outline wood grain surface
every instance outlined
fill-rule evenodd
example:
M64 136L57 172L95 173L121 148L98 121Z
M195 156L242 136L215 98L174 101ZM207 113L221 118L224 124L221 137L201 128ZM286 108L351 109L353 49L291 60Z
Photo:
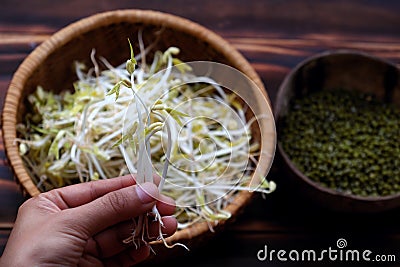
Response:
M273 104L280 84L287 73L304 59L318 52L334 49L349 49L361 51L390 60L396 64L400 64L400 2L371 0L339 1L251 0L240 0L223 1L219 0L187 1L170 0L166 1L147 0L129 1L86 0L56 1L45 0L29 1L2 0L0 6L0 108L2 108L5 94L13 74L18 66L33 49L59 29L79 19L99 12L117 9L134 8L159 10L188 18L209 28L228 40L249 60L261 77ZM276 159L269 175L278 185L277 191L265 197L257 196L236 221L219 234L208 244L178 259L171 260L171 264L197 266L296 266L321 266L311 262L292 264L277 261L260 263L255 254L266 245L274 249L322 249L336 246L337 239L346 238L349 247L369 249L377 253L396 254L398 264L379 264L379 266L400 266L400 209L378 214L343 214L331 212L300 196L281 175L279 159ZM14 180L5 155L3 145L0 141L0 255L5 245L19 206L25 199ZM343 263L325 261L324 265L343 266ZM365 266L360 261L350 266Z

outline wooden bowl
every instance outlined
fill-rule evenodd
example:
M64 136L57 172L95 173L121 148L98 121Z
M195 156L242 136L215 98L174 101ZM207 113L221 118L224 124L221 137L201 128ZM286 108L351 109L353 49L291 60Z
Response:
M351 194L341 193L335 190L324 187L305 176L295 165L282 147L283 140L279 139L280 133L283 129L282 119L288 112L292 99L303 97L309 93L323 89L328 90L338 88L345 88L362 92L375 94L379 99L400 105L400 72L395 64L361 52L345 50L329 51L311 57L298 64L285 78L279 89L274 108L274 114L277 125L278 138L278 154L284 165L284 169L288 179L298 191L302 195L310 199L321 206L335 211L368 213L386 211L400 206L400 194L378 197L364 197Z
M143 43L148 44L157 39L157 44L153 50L165 50L172 45L181 48L180 59L184 61L211 61L226 64L238 70L247 76L251 82L244 87L236 86L237 92L250 108L246 114L249 118L258 115L265 114L270 115L268 119L257 120L253 128L254 137L261 145L261 153L255 173L265 176L269 170L275 150L276 137L275 126L268 96L259 76L245 58L234 48L221 37L209 30L186 19L154 11L136 10L118 10L99 14L81 20L68 26L56 33L49 39L36 48L22 63L14 75L8 90L2 115L3 135L8 159L18 181L22 186L23 190L31 196L37 196L40 192L32 181L19 154L15 140L17 136L16 125L24 119L26 98L39 85L58 92L71 89L71 85L77 78L72 67L73 62L77 60L91 65L90 58L91 49L95 48L97 54L107 59L115 66L124 62L130 57L126 39L136 40L139 29L143 30ZM206 223L198 223L191 227L177 232L166 240L170 243L181 242L192 248L202 240L206 240L212 235ZM231 222L242 208L249 203L253 193L245 191L239 193L227 208L232 214ZM164 257L160 255L156 258L162 258L173 255L175 251L182 252L182 248L166 250ZM159 255L164 248L163 245L157 243L155 249ZM225 222L221 222L215 230L219 231ZM138 52L137 44L133 49Z

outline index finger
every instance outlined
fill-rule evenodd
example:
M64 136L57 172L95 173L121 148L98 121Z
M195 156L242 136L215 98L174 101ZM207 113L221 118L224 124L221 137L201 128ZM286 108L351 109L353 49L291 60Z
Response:
M87 182L68 186L61 188L55 189L45 193L47 198L57 205L60 209L64 209L77 207L85 204L90 202L111 192L117 190L136 184L136 177L131 174L123 176L103 180ZM161 178L157 175L153 175L153 180L157 186L160 182Z
M89 237L111 226L149 212L156 203L157 199L159 199L159 192L157 186L153 183L146 182L140 185L135 185L114 191L81 206L71 209L64 210L62 213L70 219L72 218L75 224L75 229Z
M47 197L61 209L71 208L83 205L103 196L108 193L117 190L136 184L135 177L132 175L128 175L104 180L94 181L84 183L76 184L53 190L46 193Z

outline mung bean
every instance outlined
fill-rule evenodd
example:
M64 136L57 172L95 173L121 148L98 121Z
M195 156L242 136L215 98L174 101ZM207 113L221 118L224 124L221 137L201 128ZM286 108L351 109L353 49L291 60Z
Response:
M279 138L284 150L299 170L312 180L335 190L346 193L364 196L383 196L400 192L400 110L392 104L384 103L371 94L363 93L341 89L335 90L322 90L308 95L292 102L288 113L283 119L282 127L280 127Z

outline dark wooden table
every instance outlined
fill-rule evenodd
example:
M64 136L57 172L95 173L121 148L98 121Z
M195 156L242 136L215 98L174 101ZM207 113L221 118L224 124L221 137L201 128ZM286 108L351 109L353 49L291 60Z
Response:
M0 104L2 109L5 94L14 71L26 56L38 45L59 29L76 20L98 12L123 8L153 9L183 16L201 24L220 34L235 46L251 63L264 81L270 98L273 104L279 86L286 74L300 61L316 53L330 49L352 49L366 52L400 64L400 1L361 0L355 1L336 0L332 1L261 0L205 1L157 1L153 0L129 1L84 0L58 1L45 0L31 1L2 0L0 4ZM346 239L350 249L369 249L375 254L396 255L396 262L387 264L375 262L367 266L400 266L400 210L368 215L342 214L328 211L301 197L287 182L280 172L279 160L275 160L269 177L278 183L278 190L264 199L258 195L236 221L230 225L210 242L196 250L169 263L181 266L309 266L332 265L343 266L344 262L325 260L321 262L282 262L278 260L261 262L257 258L257 252L266 245L271 249L299 250L304 249L322 250L336 247L336 241L340 238ZM25 199L14 180L1 141L0 146L0 256L6 243L19 206ZM353 262L351 266L365 266L365 262Z

